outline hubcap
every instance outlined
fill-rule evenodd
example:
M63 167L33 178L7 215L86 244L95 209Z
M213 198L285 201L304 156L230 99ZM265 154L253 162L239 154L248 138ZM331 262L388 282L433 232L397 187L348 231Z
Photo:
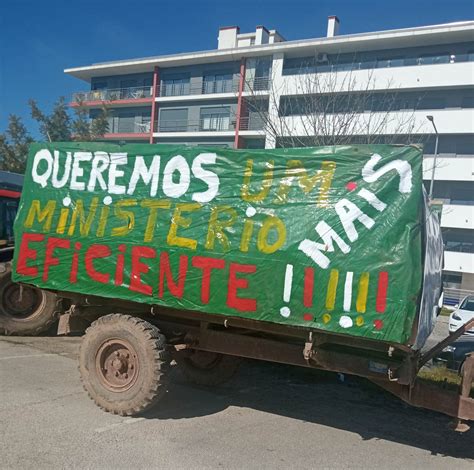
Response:
M99 349L96 358L96 367L98 375L104 387L112 391L118 392L122 392L131 388L136 381L138 375L139 363L137 355L134 349L128 341L120 339L111 339L103 343Z
M16 283L10 282L5 287L2 293L1 298L2 309L6 315L10 316L18 320L23 320L28 318L37 311L41 304L42 300L42 294L40 290L36 288Z

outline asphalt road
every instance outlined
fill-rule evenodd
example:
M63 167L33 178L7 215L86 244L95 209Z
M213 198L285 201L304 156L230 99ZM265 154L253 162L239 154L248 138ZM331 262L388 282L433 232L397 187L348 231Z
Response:
M474 469L474 431L459 435L447 429L448 418L432 412L410 408L388 395L360 381L337 382L335 375L290 367L249 361L243 365L238 376L226 385L212 390L188 385L175 368L169 391L157 411L143 418L121 418L100 411L87 396L80 385L76 358L80 338L22 338L0 337L0 469L89 468L170 468L179 469L220 468L271 469L342 468L437 468Z

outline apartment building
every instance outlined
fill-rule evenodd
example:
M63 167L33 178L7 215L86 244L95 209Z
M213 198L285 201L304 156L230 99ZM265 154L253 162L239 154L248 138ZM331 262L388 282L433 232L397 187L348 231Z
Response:
M474 21L346 35L339 34L339 19L329 16L326 37L288 41L278 32L259 25L252 33L240 33L238 26L219 29L217 49L211 50L100 63L66 69L66 73L86 82L88 90L75 93L70 106L88 106L92 119L105 104L109 112L109 130L104 139L132 142L168 143L241 148L271 148L297 141L301 145L314 142L308 132L308 113L313 112L312 103L324 102L315 89L308 90L304 83L314 83L314 78L335 77L336 84L325 94L339 96L333 113L343 113L354 109L351 98L357 90L360 97L370 92L370 99L359 100L358 117L388 113L392 116L410 116L409 141L424 143L424 162L426 185L434 174L434 197L443 201L442 224L445 243L445 285L463 292L474 291ZM404 142L404 131L390 120L377 130L379 142ZM362 141L367 129L355 126L350 129L353 142ZM434 166L435 134L433 123L439 133L437 160ZM352 80L343 79L349 73Z

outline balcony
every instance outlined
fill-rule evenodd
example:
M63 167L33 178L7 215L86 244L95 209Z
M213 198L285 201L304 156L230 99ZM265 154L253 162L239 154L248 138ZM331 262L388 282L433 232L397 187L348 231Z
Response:
M106 89L94 90L83 92L74 93L72 99L71 106L79 106L84 105L90 107L97 107L101 106L105 103L134 105L142 103L151 103L153 94L153 87L148 86L146 87L132 87L128 88Z
M264 93L270 90L271 85L272 81L269 77L256 77L245 81L244 93Z
M266 116L254 115L249 117L242 117L240 120L240 124L239 131L262 131L265 127L265 123L267 119Z
M204 81L200 84L190 84L189 82L171 83L163 83L159 89L158 97L170 97L194 95L222 94L225 93L238 93L239 80L222 80L220 81Z
M212 132L226 132L235 130L235 121L228 118L212 119L184 120L163 120L158 123L158 132L199 132L203 131Z
M321 70L319 81L315 81L313 73L290 74L283 72L283 76L278 78L279 82L278 88L285 95L294 95L307 94L309 89L314 91L318 82L325 88L329 82L331 89L338 92L373 90L387 90L387 87L394 91L449 87L472 87L473 61L450 64L431 64L416 66L407 66L380 68L370 67L366 70L359 70L355 67L344 70Z
M182 133L188 136L194 134L197 136L204 136L216 134L229 136L235 134L237 119L227 116L211 117L202 118L197 120L161 120L154 125L157 131L154 135L163 137L163 133L172 136ZM264 127L264 121L259 117L241 117L239 129L246 135L260 135Z
M214 80L208 81L204 80L199 83L194 84L189 82L163 83L159 88L157 94L157 101L184 101L192 97L196 99L218 99L223 97L236 96L239 91L239 85L240 81L236 79L228 80ZM245 82L243 90L243 94L247 96L254 94L264 94L268 92L272 81L268 78L256 77Z
M136 122L131 124L129 123L126 124L112 121L111 125L109 128L109 132L104 135L104 138L108 140L140 140L149 139L150 135L150 122L146 122L140 123Z

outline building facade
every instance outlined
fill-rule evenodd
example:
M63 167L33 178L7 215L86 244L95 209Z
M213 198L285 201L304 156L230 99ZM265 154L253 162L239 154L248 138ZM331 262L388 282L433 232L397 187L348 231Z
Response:
M74 93L71 106L87 106L92 119L105 105L108 110L109 130L104 139L131 142L167 143L242 148L271 148L284 145L314 145L318 127L314 118L324 105L327 115L348 117L334 122L352 122L345 133L355 142L364 142L368 134L377 135L377 142L419 142L424 144L424 175L427 188L434 175L433 197L444 201L441 220L445 245L445 286L466 292L474 290L474 21L347 35L339 35L339 19L329 16L327 36L322 38L286 41L277 31L258 26L254 32L241 34L238 27L220 28L217 49L213 50L101 63L66 69L66 73L90 84L90 90ZM435 140L433 121L439 134L437 162L434 166ZM369 130L369 121L379 123ZM339 143L332 140L328 131L328 143Z

